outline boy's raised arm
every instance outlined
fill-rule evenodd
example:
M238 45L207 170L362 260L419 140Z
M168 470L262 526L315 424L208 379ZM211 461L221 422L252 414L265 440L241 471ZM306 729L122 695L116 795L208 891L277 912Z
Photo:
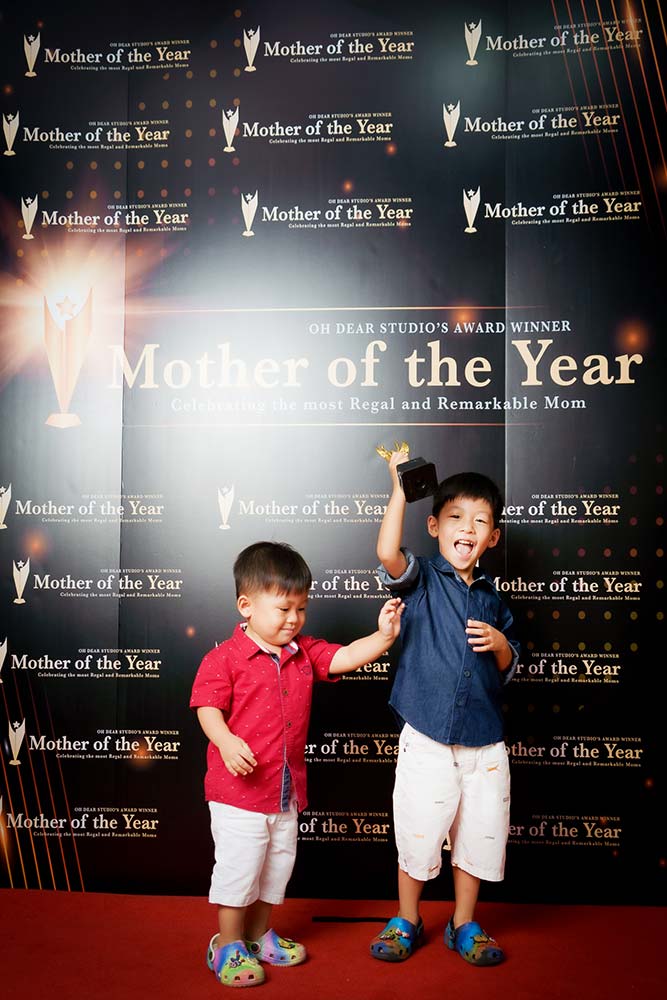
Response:
M380 561L390 576L395 579L401 576L407 567L407 562L401 548L406 501L397 473L397 465L408 460L408 456L402 451L393 451L389 463L389 469L392 482L392 493L379 531L377 545L377 555Z

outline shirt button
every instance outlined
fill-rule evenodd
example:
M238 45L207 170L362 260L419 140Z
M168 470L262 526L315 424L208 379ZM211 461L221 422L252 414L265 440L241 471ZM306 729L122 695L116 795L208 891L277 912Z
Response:
M291 721L287 721L286 724L286 728L290 728L292 724Z
M463 706L465 704L465 700L463 699L458 699L457 701L457 705L459 706Z
M471 675L471 671L467 670L464 671L464 676L466 677L470 677Z
M287 696L288 694L288 690L286 689L284 689L282 693L283 693L284 696Z

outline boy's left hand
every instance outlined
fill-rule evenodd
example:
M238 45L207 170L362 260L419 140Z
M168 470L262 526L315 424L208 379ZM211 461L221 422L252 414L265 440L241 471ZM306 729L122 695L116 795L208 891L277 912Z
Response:
M378 619L378 631L393 642L400 633L400 623L402 614L405 606L399 597L387 600L381 610Z
M472 647L475 652L487 652L500 653L507 649L507 641L504 634L486 622L470 619L468 619L467 626L465 631L468 636L468 644Z

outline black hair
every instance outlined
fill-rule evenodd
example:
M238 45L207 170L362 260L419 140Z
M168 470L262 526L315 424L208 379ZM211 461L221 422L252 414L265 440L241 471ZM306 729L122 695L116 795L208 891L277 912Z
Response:
M475 472L466 472L453 475L442 481L434 495L432 513L436 518L446 503L459 497L484 500L489 504L492 510L494 526L498 525L503 509L503 499L500 490L493 480L486 476Z
M267 591L281 594L302 593L310 589L312 582L311 571L302 556L286 543L269 542L263 541L252 544L241 552L236 559L233 569L237 595Z

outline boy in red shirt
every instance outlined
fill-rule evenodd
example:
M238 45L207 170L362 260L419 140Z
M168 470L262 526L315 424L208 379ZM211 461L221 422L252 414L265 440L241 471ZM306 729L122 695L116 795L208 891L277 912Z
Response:
M380 611L377 631L344 646L301 635L312 578L306 562L289 545L259 541L239 554L234 566L238 609L244 620L228 640L205 655L195 679L190 705L196 708L200 724L209 741L204 792L209 805L216 856L208 901L218 905L219 932L210 941L206 963L223 985L258 986L266 978L261 964L296 965L306 958L304 945L278 936L271 926L272 906L282 903L295 860L297 836L297 813L306 807L305 745L310 714L313 681L324 681L379 658L392 644L400 631L401 599L388 600Z

